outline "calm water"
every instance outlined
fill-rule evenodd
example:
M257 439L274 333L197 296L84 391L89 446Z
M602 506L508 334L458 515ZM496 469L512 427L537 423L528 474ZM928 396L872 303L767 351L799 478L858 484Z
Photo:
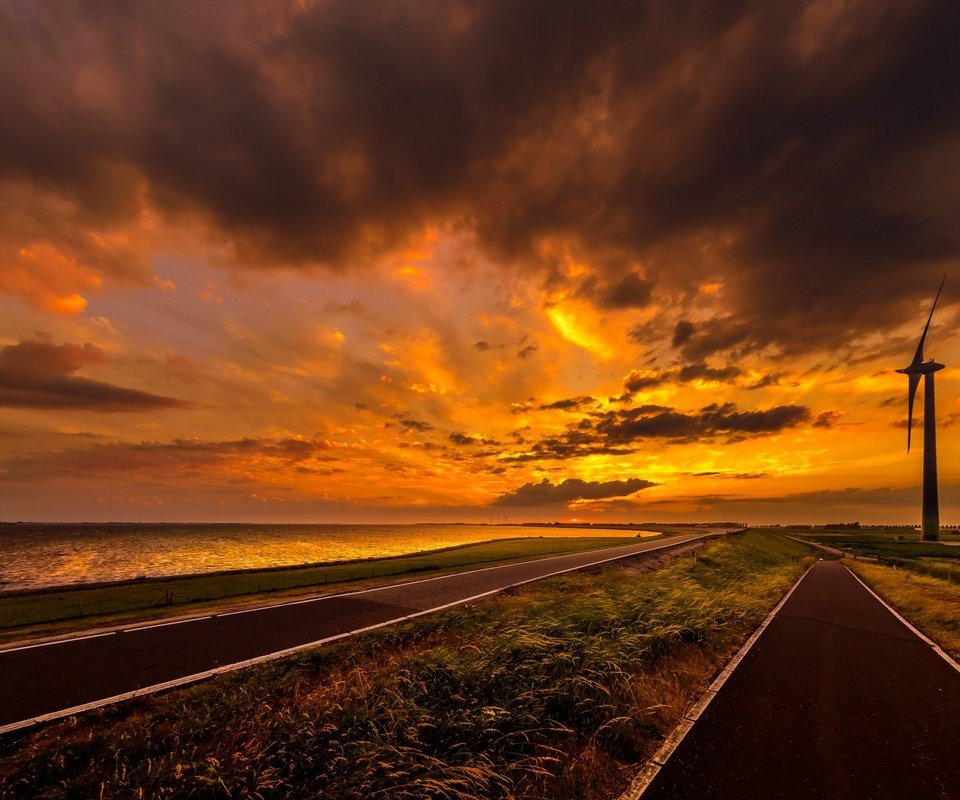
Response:
M77 583L207 572L231 569L281 566L393 555L491 539L537 536L636 536L638 531L593 530L537 527L465 525L274 525L210 524L0 524L0 592Z

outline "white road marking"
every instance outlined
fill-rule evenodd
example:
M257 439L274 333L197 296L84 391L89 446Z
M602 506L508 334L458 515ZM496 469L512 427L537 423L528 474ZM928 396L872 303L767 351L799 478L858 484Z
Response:
M33 649L82 640L94 639L114 635L120 632L118 629L105 632L67 639L61 639L38 643L8 648L4 650L0 651L0 655L11 652Z
M208 619L212 619L214 615L207 615L199 617L193 617L165 622L132 627L122 629L122 633L132 633L145 631L159 628L191 623ZM75 641L74 639L63 641Z

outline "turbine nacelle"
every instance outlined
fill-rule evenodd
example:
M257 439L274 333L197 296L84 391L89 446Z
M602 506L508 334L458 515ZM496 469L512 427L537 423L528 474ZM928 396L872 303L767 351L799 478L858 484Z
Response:
M944 368L946 365L938 363L932 360L918 364L912 364L905 368L894 370L898 373L910 375L922 375L931 374Z

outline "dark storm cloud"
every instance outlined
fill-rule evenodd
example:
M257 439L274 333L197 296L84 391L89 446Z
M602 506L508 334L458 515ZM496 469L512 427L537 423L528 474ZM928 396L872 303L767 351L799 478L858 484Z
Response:
M411 430L415 430L419 432L427 432L434 429L433 425L425 421L415 419L404 415L399 414L394 417L400 424L403 432L407 432Z
M549 402L537 402L536 398L531 398L521 403L514 403L511 407L511 413L515 414L528 413L532 411L568 411L573 412L595 407L598 401L591 396L585 395L571 398L566 398Z
M661 438L690 441L718 438L728 441L736 441L755 436L773 434L809 421L811 413L807 407L796 405L783 405L763 410L739 411L734 403L708 405L696 413L685 413L659 407L645 406L603 414L594 428L607 444L623 444L646 438Z
M275 460L284 467L295 466L310 470L310 464L329 460L325 453L330 446L326 440L289 438L269 439L244 439L223 441L205 441L197 439L182 439L169 442L99 442L90 446L35 453L28 456L15 456L0 462L0 479L8 481L29 480L67 476L86 477L111 474L165 475L181 476L188 470L205 470L257 458L257 470L268 470L272 468L264 459ZM334 469L328 466L315 469Z
M642 308L651 302L653 283L635 272L629 272L622 277L603 284L599 283L595 276L583 282L579 288L578 295L590 299L600 308L613 309Z
M754 326L741 318L723 317L715 317L703 323L682 340L679 350L686 359L693 361L701 360L716 353L729 350L746 351L771 344L773 340L757 339L757 332Z
M493 446L499 446L500 442L480 436L472 436L459 432L453 432L448 435L448 439L455 444L462 446L478 445ZM488 453L476 453L475 456L484 456Z
M786 2L683 0L669 3L622 0L597 8L570 1L357 4L349 0L304 4L156 2L128 4L72 2L4 5L0 13L0 82L5 122L0 131L0 184L48 188L83 209L60 241L83 260L84 226L123 222L137 215L139 192L167 219L201 218L229 240L242 263L324 263L342 268L390 247L437 218L468 224L482 247L496 258L549 265L538 244L557 238L602 273L594 299L602 307L630 307L646 303L651 280L668 292L704 275L706 258L723 279L726 314L674 332L675 345L694 363L721 350L772 347L788 352L834 347L850 333L885 329L915 313L917 301L930 293L943 262L959 255L960 188L946 176L957 159L960 5L953 2ZM0 232L51 231L58 218L6 203ZM644 279L623 265L644 263Z
M756 390L779 384L782 377L781 373L771 373L763 376L753 383L746 386L745 388L749 390Z
M694 324L687 320L680 320L676 324L672 338L672 346L678 347L686 343L692 336L695 330Z
M734 366L730 365L720 368L713 368L702 362L695 363L686 365L679 369L677 376L680 381L687 382L700 379L722 382L727 381L740 375L741 373L740 369Z
M832 428L840 416L839 412L832 410L828 410L820 413L815 417L812 423L813 427L824 428Z
M586 429L579 424L569 424L562 433L548 435L538 438L531 436L517 439L515 444L523 446L523 451L501 454L501 460L508 462L538 462L542 460L563 460L591 455L626 455L633 451L630 447L608 445L592 429L592 424L588 419Z
M647 440L658 440L679 443L717 441L727 443L776 434L811 421L810 409L799 405L783 405L761 410L740 411L734 403L708 405L697 412L684 412L668 407L649 404L627 409L593 414L567 426L562 432L539 437L528 435L517 439L516 444L525 447L521 452L490 453L507 462L561 460L599 454L624 455L635 451Z
M741 370L735 366L713 367L702 361L684 365L685 366L657 371L653 370L641 371L634 370L626 375L623 382L627 393L631 394L669 382L684 383L700 380L728 383L732 382L741 375Z
M628 393L635 393L644 389L654 387L660 385L669 379L669 374L664 372L646 372L644 373L633 371L624 378L624 387Z
M549 403L541 404L538 408L541 410L577 410L595 405L596 401L592 396L580 396L579 397L567 398Z
M562 505L578 500L595 500L616 497L624 497L651 486L658 485L653 482L637 478L600 482L585 481L581 479L567 479L555 485L545 478L539 483L527 483L508 493L503 494L491 504L497 506L516 506L525 507L555 505Z
M56 345L43 341L31 340L3 347L0 351L0 406L49 410L84 410L100 412L138 412L174 408L188 408L190 404L178 399L156 395L74 375L85 365L106 363L109 359L100 349L89 343L82 345L68 344Z
M517 353L517 355L520 359L525 360L535 353L539 348L539 344L535 342L520 349Z

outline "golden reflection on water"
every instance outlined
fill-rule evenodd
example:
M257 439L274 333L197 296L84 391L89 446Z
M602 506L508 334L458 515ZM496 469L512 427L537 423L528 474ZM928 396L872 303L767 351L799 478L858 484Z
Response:
M93 582L238 569L252 569L389 556L495 539L542 537L625 536L625 540L658 535L654 532L595 528L538 527L511 525L208 525L104 524L58 525L0 524L0 590L7 591L82 582Z

